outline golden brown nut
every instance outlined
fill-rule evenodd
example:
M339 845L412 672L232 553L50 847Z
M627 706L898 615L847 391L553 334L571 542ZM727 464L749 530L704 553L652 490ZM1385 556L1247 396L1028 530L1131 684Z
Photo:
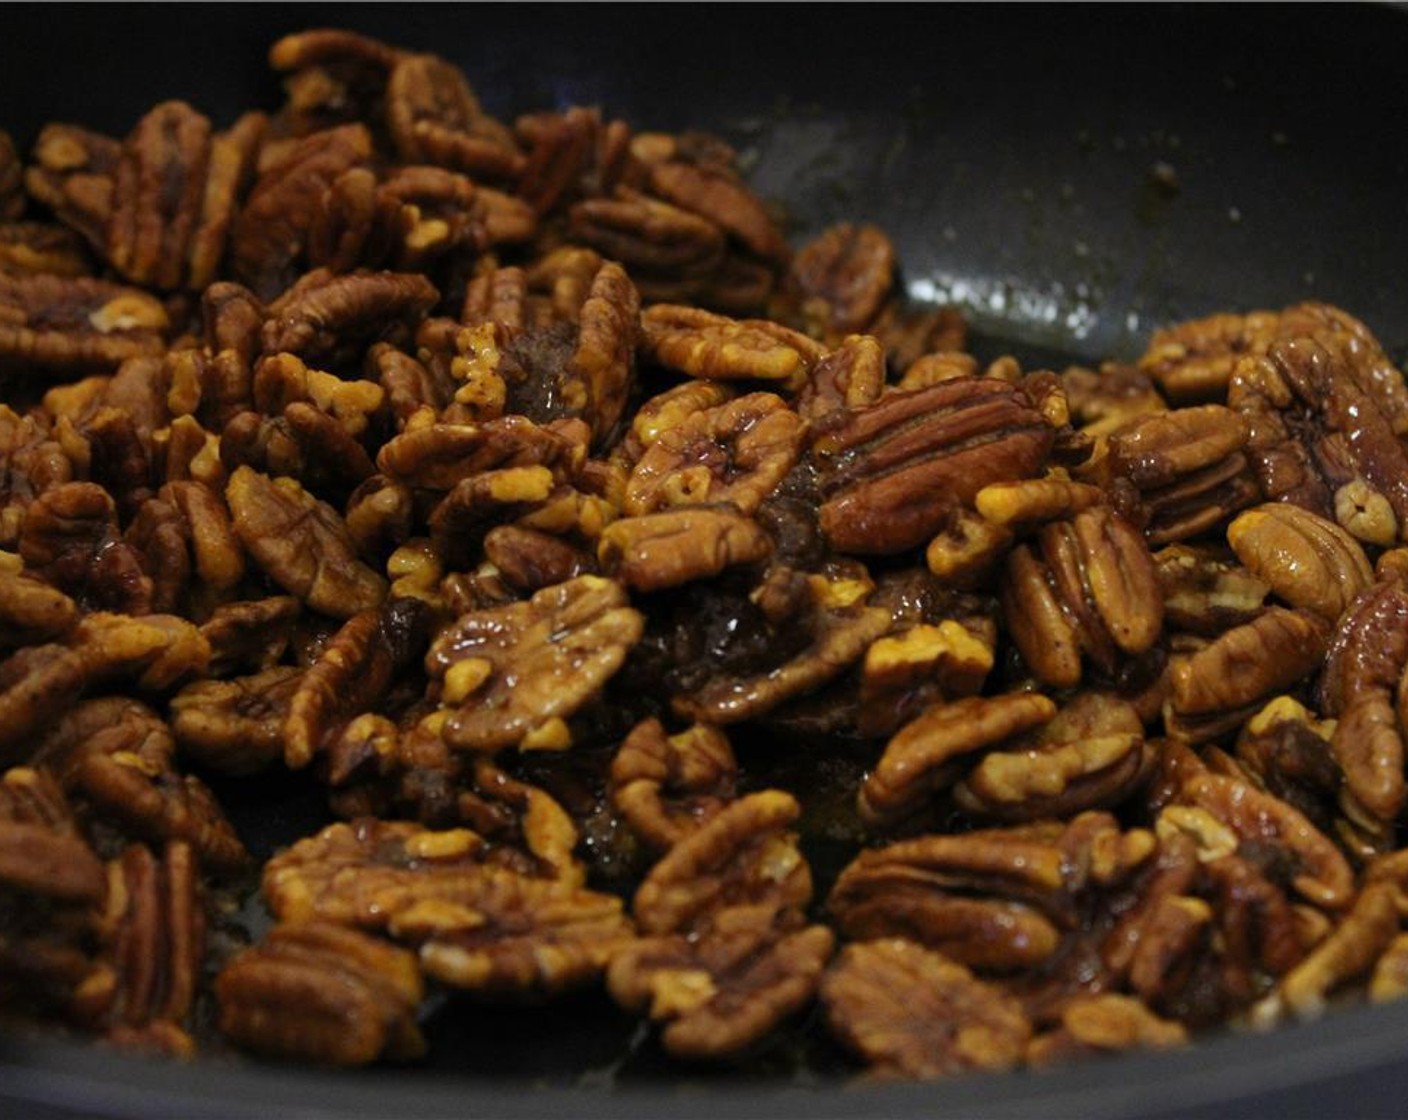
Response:
M494 994L545 994L580 985L600 975L631 933L619 899L578 888L573 881L531 875L515 869L522 856L499 859L494 847L468 828L432 831L408 824L361 820L354 825L334 825L269 861L264 870L264 893L275 913L286 922L316 918L389 932L395 939L419 946L421 965L432 975L453 985Z
M732 724L772 712L789 701L811 694L835 679L863 657L871 643L885 633L892 621L886 609L865 605L872 586L868 580L848 578L844 574L834 580L819 576L804 577L800 596L785 592L775 614L780 624L773 631L784 645L780 653L792 655L778 665L775 651L741 671L722 668L710 674L704 682L671 697L671 709L682 718L719 725ZM787 572L779 572L781 583L791 584Z
M695 725L676 735L667 735L662 724L654 718L640 722L624 740L612 761L610 776L610 799L637 835L656 848L668 849L711 821L736 796L737 765L725 734L707 725Z
M108 698L88 701L68 711L56 721L35 752L34 762L56 774L68 796L127 836L146 841L175 841L187 844L206 868L221 874L244 869L250 856L208 787L196 775L179 773L174 764L175 741L167 724L150 708L134 700Z
M628 606L626 594L617 583L594 576L584 576L537 592L529 601L466 614L437 637L426 657L426 670L439 685L446 717L441 734L456 749L496 751L515 746L524 749L565 749L572 741L566 722L616 672L643 632L643 616Z
M743 514L753 514L798 460L806 423L775 394L752 393L685 416L678 424L664 428L648 446L633 467L625 492L625 513L639 515L675 507L732 502Z
M711 379L753 379L799 383L825 352L814 340L768 320L736 320L699 309L659 302L641 315L642 350L651 360L687 376Z
M1328 629L1320 617L1273 606L1246 624L1227 631L1208 646L1191 655L1176 657L1170 663L1171 692L1166 715L1172 733L1195 741L1204 741L1239 725L1257 704L1298 684L1319 666L1327 643Z
M787 282L799 303L801 316L814 336L833 343L850 334L868 331L890 296L897 256L890 240L878 226L843 223L828 229L801 248L792 260Z
M1331 739L1331 750L1345 777L1340 800L1349 819L1381 834L1393 827L1408 791L1405 785L1403 728L1399 716L1403 674L1408 666L1408 590L1395 578L1381 580L1341 618L1333 636L1320 679L1320 692L1326 716L1338 718Z
M105 246L107 221L111 210L113 179L122 152L120 141L75 125L50 122L41 130L33 151L33 165L25 171L24 182L29 195L52 210L64 224L78 231L93 248L101 253Z
M1054 687L1071 687L1081 680L1083 656L1108 678L1116 676L1127 661L1149 651L1161 635L1163 618L1162 601L1154 565L1141 533L1108 507L1098 506L1083 510L1071 520L1051 523L1039 531L1034 546L1020 545L1011 553L1002 586L1003 611L1014 641L1029 666L1042 682Z
M1259 311L1246 315L1218 314L1155 331L1139 364L1140 371L1152 377L1174 403L1182 405L1225 399L1234 366L1243 354L1263 354L1280 329L1280 316L1273 312Z
M316 921L278 924L264 941L233 958L216 978L214 991L220 1006L219 1030L238 1046L264 1055L341 1066L367 1064L383 1056L403 1060L421 1056L426 1046L414 1019L425 988L413 954L365 934L328 923Z
M1299 507L1285 503L1268 503L1239 515L1227 528L1227 541L1248 570L1268 584L1273 592L1292 606L1314 612L1332 623L1374 582L1372 569L1358 541L1340 526Z
M277 666L247 677L193 682L171 699L171 730L184 753L216 772L244 776L259 772L284 755L284 728L290 704L303 676L303 670L287 666Z
M166 311L159 301L140 289L85 277L69 279L55 276L13 277L0 275L0 369L25 369L52 377L114 370L127 358L160 354L171 326Z
M1188 1033L1182 1025L1159 1017L1140 1002L1127 996L1111 994L1070 1001L1062 1011L1060 1027L1032 1039L1025 1056L1030 1064L1038 1067L1090 1056L1142 1049L1168 1049L1187 1045Z
M1108 454L1095 470L1108 473L1109 484L1125 481L1139 493L1138 517L1151 545L1158 546L1194 537L1212 530L1261 496L1244 451L1248 436L1248 423L1237 412L1220 405L1207 405L1146 415L1108 435Z
M428 613L416 598L390 600L381 609L362 611L350 618L326 643L301 677L288 701L287 716L281 729L284 762L291 768L301 768L312 761L326 737L341 723L374 706L385 695L395 675L422 658L428 638Z
M626 1010L645 1011L652 1021L665 1024L660 1038L665 1051L679 1058L717 1060L733 1058L769 1034L778 1024L810 1002L833 948L834 934L824 926L815 925L791 932L778 932L771 918L742 908L701 938L673 935L642 938L627 944L613 958L606 978L613 999Z
M994 698L971 697L933 706L904 727L888 742L883 757L867 777L858 795L858 809L863 819L873 824L893 823L921 810L932 796L955 783L966 767L966 755L991 748L1047 722L1057 713L1056 705L1045 696L1031 693L1016 693Z
M272 479L242 465L232 473L226 492L234 528L250 557L274 582L312 608L335 617L346 618L379 605L387 591L385 580L357 560L355 547L343 521L331 507L313 497L293 479Z
M603 531L597 552L604 573L620 580L626 587L647 592L677 586L692 580L717 576L730 566L758 564L772 554L772 541L755 521L727 504L715 507L682 506L671 510L616 520Z
M848 945L822 980L821 994L831 1032L868 1062L872 1071L880 1076L922 1078L953 1076L978 1070L999 1071L1020 1063L1033 1030L1017 1000L935 951L903 939L891 938Z
M386 88L387 124L401 156L406 162L436 164L491 179L507 179L522 170L523 160L509 131L483 111L459 68L432 54L404 55L393 65Z
M1398 440L1404 392L1403 376L1386 362L1378 362L1360 339L1346 331L1322 329L1282 338L1272 344L1263 358L1247 358L1237 366L1229 392L1229 403L1247 418L1252 433L1247 447L1263 494L1271 501L1287 501L1337 523L1362 542L1388 546L1401 539L1408 523L1408 455Z
M372 157L372 139L365 125L349 124L311 134L296 143L280 159L262 167L230 231L230 266L235 278L247 285L261 299L270 299L286 289L297 275L297 262L324 192L338 176L351 167L364 164Z
M838 551L869 554L900 552L926 542L943 526L955 505L971 502L979 490L992 482L1029 477L1039 472L1054 442L1054 433L1024 392L995 379L975 378L945 382L926 389L890 392L868 408L834 410L814 423L810 453L818 466L823 502L820 512L821 529Z
M886 371L884 351L877 339L867 335L852 335L843 339L839 345L815 364L807 381L797 393L795 406L800 416L810 421L838 408L860 408L875 403L885 386Z

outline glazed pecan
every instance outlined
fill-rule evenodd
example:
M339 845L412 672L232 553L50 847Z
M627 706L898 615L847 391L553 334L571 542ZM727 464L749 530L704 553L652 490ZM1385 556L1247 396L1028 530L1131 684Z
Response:
M33 762L54 772L71 798L133 838L150 841L178 841L189 845L204 866L219 873L241 870L248 862L248 854L208 787L194 775L179 773L174 766L175 742L169 727L153 710L137 701L109 698L84 702L57 719L34 753Z
M1139 364L1139 370L1154 380L1175 404L1187 404L1224 399L1236 364L1243 355L1264 353L1279 332L1280 316L1273 312L1259 311L1244 315L1218 314L1155 331Z
M305 921L277 925L261 943L235 956L216 977L214 991L220 1006L219 1030L238 1046L262 1054L334 1065L363 1065L384 1056L403 1060L421 1056L425 1045L414 1018L425 988L413 954L371 936L325 922Z
M1181 1024L1159 1017L1137 1000L1124 995L1109 994L1070 1001L1063 1010L1059 1027L1032 1039L1025 1057L1031 1065L1038 1067L1085 1057L1141 1049L1167 1049L1187 1045L1188 1033Z
M196 1049L192 1039L180 1037L192 1023L206 947L206 914L196 858L187 844L168 841L158 858L143 844L128 845L112 870L121 887L110 892L110 900L123 909L105 916L115 927L111 947L116 983L108 1019L119 1027L114 1040L125 1041L131 1031L146 1032L163 1025L171 1035L164 1046L189 1055Z
M341 723L372 707L384 696L396 675L423 656L428 636L428 613L417 599L391 600L379 610L365 610L351 617L324 646L303 675L289 699L287 717L281 730L284 762L292 769L309 765L325 738Z
M782 596L771 625L774 635L787 631L784 647L770 650L742 672L721 665L702 683L679 692L671 700L672 709L682 718L716 724L731 724L773 712L786 702L812 693L838 677L861 658L871 643L888 629L891 619L884 609L864 604L870 589L868 581L818 576L804 578L800 594L793 594L790 586ZM793 584L786 572L779 572L782 584Z
M861 408L875 403L884 388L886 371L884 352L877 340L868 335L854 335L846 338L834 349L815 364L806 383L797 394L795 405L800 415L810 421L837 408Z
M131 281L164 289L178 288L186 275L186 260L200 215L211 152L211 129L209 120L182 101L166 101L149 110L125 141L114 175L111 209L106 230L107 257L116 270Z
M1323 833L1335 837L1352 856L1367 858L1384 839L1362 822L1352 822L1343 815L1339 802L1344 774L1329 745L1337 722L1322 719L1289 696L1276 697L1246 722L1236 742L1235 757L1245 774L1259 787L1302 814Z
M441 730L446 742L458 749L495 751L514 746L524 749L563 749L572 743L567 721L616 672L641 635L644 622L617 583L594 576L582 576L563 584L541 590L526 602L466 614L437 637L425 658L426 670L438 685L446 717Z
M281 659L289 643L293 625L300 612L299 600L291 596L275 596L261 600L226 603L216 608L199 630L211 649L209 668L212 676L223 677L242 668L260 670L268 668Z
M409 336L410 328L438 299L438 292L422 275L361 271L337 278L321 269L302 276L297 283L269 306L263 336L266 353L291 353L309 360L324 359L335 360L350 353L360 355L365 346L400 333Z
M790 295L797 300L801 316L810 333L834 345L847 335L869 330L889 297L894 280L896 252L888 236L876 226L844 223L831 227L805 245L792 259L787 281Z
M635 275L637 270L671 275L707 273L716 267L724 251L724 233L712 222L648 196L626 191L611 198L586 199L573 205L569 215L569 235L576 240L625 265Z
M1218 549L1198 546L1175 545L1159 550L1153 557L1164 604L1165 620L1170 629L1210 637L1251 621L1263 610L1270 586L1235 561L1233 557Z
M1265 581L1273 592L1292 606L1310 611L1334 624L1355 599L1374 583L1372 570L1362 547L1347 530L1302 508L1286 503L1269 503L1239 515L1227 528L1227 541L1249 572Z
M232 526L228 510L218 494L198 481L169 482L139 508L124 537L141 555L143 569L152 579L151 609L158 612L174 612L185 603L193 583L213 601L230 594L245 575L244 550Z
M753 514L796 462L805 433L806 423L774 393L751 393L687 415L679 424L666 428L647 446L633 468L624 495L625 512L636 516L674 507L730 502L745 514Z
M1319 684L1325 716L1338 719L1330 742L1333 755L1345 777L1340 800L1348 817L1375 832L1386 833L1398 816L1405 799L1403 728L1399 716L1403 674L1408 666L1408 590L1396 579L1382 579L1342 617L1333 635Z
M0 273L16 276L33 276L43 274L68 278L91 275L94 270L92 261L80 236L66 227L41 222L0 222Z
M1015 644L1038 679L1054 687L1070 687L1081 680L1083 656L1106 678L1116 678L1128 660L1149 652L1160 637L1163 619L1162 600L1154 564L1141 534L1107 506L1094 506L1069 519L1048 524L1039 531L1034 545L1021 544L1010 554L1002 584L1003 611Z
M235 530L251 559L277 584L314 609L333 616L345 618L378 605L387 593L384 579L357 560L355 547L343 522L333 509L309 494L293 479L272 479L242 465L232 473L226 492Z
M1053 822L951 835L927 835L862 852L839 876L826 904L841 934L858 939L900 936L916 940L966 966L995 974L1014 974L1058 959L1066 932L1079 927L1079 914L1088 899L1137 885L1139 869L1147 867L1158 845L1153 834L1137 828L1124 833L1107 813L1088 812L1063 825ZM1106 968L1099 963L1085 982L1098 981ZM1037 973L1042 983L1060 976ZM1078 967L1079 953L1067 959Z
M1308 613L1273 606L1248 623L1226 631L1212 643L1194 653L1173 658L1170 663L1171 692L1165 717L1171 733L1196 742L1213 738L1239 725L1262 701L1301 682L1319 666L1328 640L1328 628L1321 619Z
M132 614L150 613L152 606L152 582L143 573L138 553L121 538L114 501L104 489L92 483L69 482L50 489L30 503L16 547L28 570L76 599L83 609L109 609Z
M921 390L891 392L866 409L838 409L815 421L811 435L811 456L818 466L823 502L820 511L820 527L833 547L844 552L894 554L922 544L942 528L955 506L969 502L988 483L1035 475L1054 443L1054 434L1025 392L990 378L961 378Z
M594 557L588 552L547 533L516 525L499 525L484 535L483 547L486 560L495 567L509 584L530 594L551 585L565 582L584 574L596 574L598 566Z
M613 998L625 1008L648 1008L651 1019L667 1023L662 1038L667 1051L684 1057L727 1058L756 1042L810 999L833 945L833 934L823 926L804 926L802 910L811 897L811 872L788 829L801 810L792 796L771 789L745 797L721 809L700 826L687 832L646 876L636 893L633 910L644 936L612 960L607 982Z
M901 938L882 938L846 946L821 982L821 997L832 1033L867 1062L872 1073L884 1077L937 1078L983 1070L1000 1071L1020 1064L1033 1030L1017 999L975 977L967 968L931 949Z
M994 747L1052 720L1058 709L1045 695L1017 693L993 698L970 697L930 707L891 738L880 761L866 778L858 797L858 809L863 819L875 825L900 820L922 809L934 795L953 785L966 767L967 755Z
M383 94L387 75L402 53L395 48L360 34L340 29L317 28L285 36L271 45L267 59L273 69L306 78L304 82L289 81L289 101L281 112L281 123L295 135L368 114Z
M1098 370L1077 366L1069 367L1061 373L1061 380L1069 405L1072 421L1082 432L1099 440L1140 417L1165 411L1168 405L1150 378L1133 366L1108 362L1102 364Z
M643 720L624 739L611 764L610 791L612 801L637 835L656 848L668 849L712 820L735 796L737 765L725 734L709 725L695 725L676 735L668 735L658 719Z
M771 540L758 524L728 504L712 507L687 506L661 512L616 520L603 531L597 553L604 572L636 591L654 591L702 578L714 577L730 566L755 564L768 558L772 550Z
M327 920L390 932L394 938L418 945L421 963L428 973L453 985L493 994L557 992L597 977L631 933L618 899L577 888L572 882L528 875L497 859L494 847L468 829L431 832L414 825L362 821L352 825L334 825L269 861L264 870L264 892L276 914L286 921Z
M862 666L856 729L863 737L889 735L930 705L978 693L994 663L992 645L957 621L945 619L935 625L923 621L874 641L867 649Z
M298 402L288 405L280 416L267 417L255 412L242 412L233 417L219 436L219 458L228 473L246 466L268 476L294 479L312 493L340 505L346 502L352 492L375 473L374 465L361 444L331 415L308 403Z
M1112 807L1125 799L1147 775L1152 751L1147 747L1137 709L1109 694L1081 693L1032 735L1007 747L987 752L953 789L955 802L974 816L1010 820L1067 817L1086 810Z
M50 377L114 370L127 358L161 353L170 325L166 311L159 301L142 290L86 277L70 278L45 275L11 277L0 274L0 369L22 369Z
M1237 366L1229 391L1229 403L1246 417L1251 432L1247 449L1266 499L1289 502L1338 523L1360 541L1387 546L1401 539L1408 516L1408 454L1398 442L1404 386L1401 373L1368 360L1355 336L1322 330L1317 333L1289 336L1273 343L1263 357L1246 359Z
M448 491L458 483L484 471L514 467L543 466L555 471L555 477L562 477L581 461L585 449L554 427L539 425L523 416L508 416L481 424L428 424L409 429L385 443L376 457L376 468L390 477L418 489Z
M1107 441L1108 453L1096 469L1107 472L1112 484L1121 479L1139 492L1137 516L1151 545L1157 546L1184 540L1209 532L1261 496L1244 450L1248 435L1247 422L1235 412L1220 405L1207 405L1147 415L1111 432Z
M492 180L508 180L522 170L524 160L509 130L484 113L460 69L433 54L403 55L391 70L386 92L387 124L401 157L407 162L436 164Z
M117 984L113 966L101 958L108 910L124 904L110 874L78 831L73 813L53 778L43 772L17 767L0 777L0 1006L21 1010L28 1016L55 1014L77 1025L101 1030L109 1011Z
M230 265L235 277L262 299L270 299L286 289L297 275L297 263L302 254L324 191L347 169L367 163L372 154L371 136L362 124L350 124L314 133L300 140L278 160L262 168L230 230Z
M652 164L649 169L649 189L670 203L701 215L721 227L756 257L785 264L790 253L779 229L760 201L731 170L699 163L671 160Z
M107 897L108 883L102 864L79 831L70 806L60 786L49 772L28 767L9 768L0 779L0 890L25 892L71 904L100 905Z
M30 196L49 208L62 223L78 231L99 254L104 251L107 223L112 203L113 180L122 150L120 141L72 124L50 123L41 130L33 151L33 164L25 172L25 187Z
M193 682L171 699L171 731L184 753L216 772L244 776L259 772L284 755L284 727L291 702L304 673L295 667L277 666L247 677Z
M616 1003L629 1010L646 1011L653 1021L665 1024L660 1038L666 1052L681 1058L718 1060L735 1057L771 1032L779 1023L809 1003L833 949L834 935L826 926L814 925L790 932L777 932L770 917L741 908L700 939L677 935L642 938L625 945L612 959L607 984Z
M1269 1026L1286 1018L1307 1019L1318 1017L1324 1010L1327 996L1335 989L1370 972L1381 955L1398 933L1399 923L1394 901L1394 889L1385 882L1370 882L1363 887L1353 905L1333 931L1294 968L1282 977L1275 990L1253 1009L1253 1021L1262 1026Z
M799 384L826 351L808 337L769 320L737 320L692 307L658 303L641 314L641 344L644 355L663 366L689 376L710 379L755 379Z

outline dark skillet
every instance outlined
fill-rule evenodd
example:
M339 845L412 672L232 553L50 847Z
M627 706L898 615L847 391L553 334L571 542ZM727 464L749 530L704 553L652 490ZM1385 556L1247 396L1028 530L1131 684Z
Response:
M716 130L746 154L758 192L786 202L795 242L841 219L876 221L895 239L910 295L958 303L968 312L980 357L1012 352L1029 365L1138 354L1156 324L1222 310L1274 308L1312 297L1340 305L1366 321L1401 365L1408 352L1408 147L1401 138L1408 107L1408 12L1398 5L1346 6L608 6L7 6L0 9L0 123L25 147L45 120L66 119L121 136L153 102L179 96L223 124L244 107L276 105L279 89L263 58L277 36L313 25L349 26L406 47L433 50L462 64L489 110L504 118L529 109L593 103L641 128ZM1408 1006L1352 1009L1268 1036L1210 1035L1189 1051L940 1085L843 1088L844 1066L802 1024L784 1050L722 1077L668 1066L604 1000L587 997L528 1013L462 1008L431 1023L435 1069L328 1075L217 1057L174 1067L88 1046L0 1038L0 1116L396 1115L865 1116L875 1115L1278 1116L1397 1114L1408 1088ZM321 823L308 788L228 788L232 817L261 856Z

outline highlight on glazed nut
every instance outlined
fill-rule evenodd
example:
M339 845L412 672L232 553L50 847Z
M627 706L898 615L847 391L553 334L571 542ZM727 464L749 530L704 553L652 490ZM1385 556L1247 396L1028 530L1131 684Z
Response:
M974 358L957 311L910 303L896 279L897 250L879 225L841 223L797 245L725 141L699 132L663 133L582 105L495 119L454 64L347 32L321 28L273 43L284 103L219 122L179 99L155 106L122 137L55 121L25 147L0 135L0 1021L181 1056L235 1049L257 1059L341 1066L422 1061L455 1016L539 1015L546 1039L582 1010L636 1027L616 1076L638 1069L790 1069L826 1053L826 1075L931 1079L1176 1046L1218 1025L1263 1030L1356 997L1380 1002L1408 992L1408 851L1397 843L1408 791L1408 385L1365 323L1320 302L1167 325L1137 361L1052 370ZM322 813L270 842L241 829L293 787Z

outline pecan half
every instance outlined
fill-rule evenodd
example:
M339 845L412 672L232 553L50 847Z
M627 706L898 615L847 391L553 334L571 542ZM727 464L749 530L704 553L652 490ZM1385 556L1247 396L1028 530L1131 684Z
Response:
M878 1076L925 1078L953 1076L978 1070L999 1071L1015 1067L1022 1059L1033 1030L1017 999L976 978L968 969L939 953L907 940L890 937L847 946L821 981L821 997L832 1033L867 1062Z
M891 392L866 409L837 409L816 421L811 437L811 454L818 467L823 503L820 510L820 527L833 547L841 551L868 554L901 552L925 542L942 528L955 506L971 502L981 488L994 482L1031 476L1039 472L1054 442L1054 433L1023 391L993 379L962 378L919 390Z
M636 834L656 848L668 849L712 820L735 796L737 765L725 734L707 725L695 725L677 735L667 735L659 719L642 720L624 740L612 761L610 776L610 797Z
M413 954L365 934L325 922L310 921L276 925L263 942L235 956L217 976L214 991L220 1007L219 1030L239 1047L266 1055L340 1066L366 1064L383 1056L401 1060L419 1057L426 1046L414 1019L425 988Z
M594 576L583 576L536 593L529 601L467 614L437 637L425 659L427 673L439 684L446 717L441 730L446 742L458 749L496 751L509 747L562 749L572 742L566 722L617 671L643 632L643 617L627 605L627 596L617 583Z
M1051 523L1040 530L1034 546L1020 544L1009 557L1001 589L1004 614L1015 644L1039 680L1056 687L1070 687L1081 680L1083 655L1107 678L1115 677L1127 660L1148 652L1160 638L1163 620L1162 599L1152 558L1140 533L1106 506L1097 506L1081 511L1071 520Z
M145 291L87 277L67 278L46 275L13 277L0 275L0 369L26 369L50 376L111 371L128 358L161 353L170 325L164 306Z
M686 416L680 423L663 429L644 451L632 469L624 497L625 513L641 515L672 507L730 502L745 514L753 514L796 462L805 433L806 423L777 396L770 393L751 393Z
M342 619L378 605L386 594L386 581L356 559L356 550L344 523L332 508L312 497L294 479L271 479L243 465L232 473L226 492L234 528L250 557L273 581L314 609Z
M1227 541L1245 566L1291 606L1312 611L1334 624L1351 603L1373 583L1373 573L1363 549L1353 536L1338 525L1297 506L1284 503L1270 503L1241 514L1227 527Z

